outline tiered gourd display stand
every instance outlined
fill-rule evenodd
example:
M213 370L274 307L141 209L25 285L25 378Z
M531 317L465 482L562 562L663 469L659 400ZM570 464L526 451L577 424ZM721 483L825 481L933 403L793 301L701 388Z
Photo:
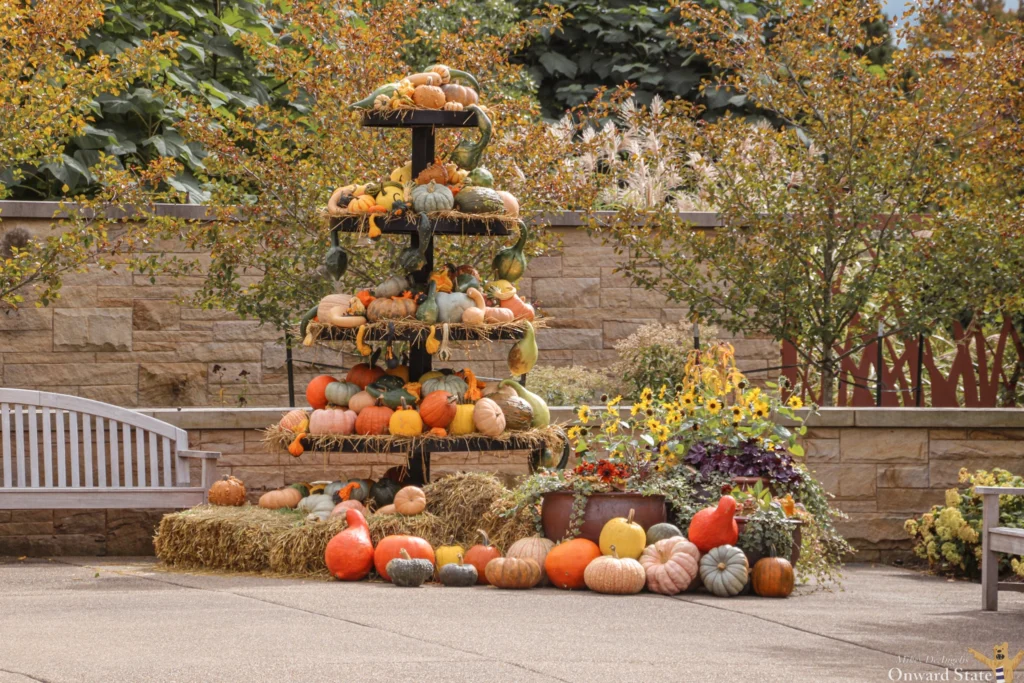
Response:
M503 440L474 435L418 440L411 444L406 439L397 439L385 444L376 441L370 449L362 439L339 437L333 440L331 450L338 452L409 453L408 473L412 481L430 482L430 457L433 452L530 451L531 467L536 468L545 458L545 451L549 446L527 438L519 438L513 433ZM410 110L401 112L369 111L363 114L362 126L412 129L411 173L414 178L435 161L435 128L476 128L478 123L475 111ZM507 221L483 218L474 219L438 217L432 220L432 232L425 249L426 266L410 275L415 282L425 286L434 268L434 235L508 236ZM432 370L432 357L425 347L425 328L400 330L389 341L408 342L408 366L410 377L419 377ZM453 342L515 340L523 338L523 327L510 326L481 332L456 325L450 329L448 340ZM411 247L421 248L417 214L408 214L398 217L390 215L380 218L377 224L383 234L409 234ZM331 244L338 245L337 232L358 233L366 229L365 216L349 215L333 219L331 225ZM315 343L356 341L356 329L335 327L320 329ZM362 342L384 341L386 332L379 327L368 329ZM557 465L558 469L567 466L568 453L565 449ZM321 451L324 447L306 440L303 446ZM519 379L525 387L526 374Z

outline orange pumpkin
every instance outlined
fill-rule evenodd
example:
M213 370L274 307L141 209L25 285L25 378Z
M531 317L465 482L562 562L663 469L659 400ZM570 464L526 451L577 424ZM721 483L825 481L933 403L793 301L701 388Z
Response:
M258 503L260 507L267 509L295 508L303 497L302 493L298 489L290 487L276 490L265 493L261 496Z
M348 527L329 541L325 550L325 563L332 576L341 580L353 581L365 578L373 567L375 554L366 520L358 509L348 509L345 514Z
M325 408L328 402L325 393L327 385L338 380L328 375L321 375L312 379L306 387L306 394L307 402L315 409L321 409Z
M279 422L280 427L289 431L293 431L303 423L308 417L306 411L299 409L293 409L284 415Z
M534 587L540 582L542 571L539 566L533 559L505 558L496 558L487 563L485 570L486 578L489 583L499 588L510 589L526 589Z
M766 557L757 561L753 568L752 581L754 592L758 595L764 597L788 597L794 590L794 573L792 565L787 559L778 557Z
M481 535L482 543L475 545L466 552L464 556L464 563L471 564L477 568L478 574L477 584L488 585L490 582L486 574L486 567L490 561L502 557L501 551L490 543L489 539L485 531L478 529L478 533Z
M717 547L727 545L734 545L737 541L739 533L737 523L734 518L736 507L736 501L731 495L721 497L716 507L702 509L694 515L688 530L688 539L704 554Z
M419 411L424 423L431 428L447 428L454 418L457 410L457 398L444 390L438 390L430 393L422 400Z
M330 517L342 516L346 515L346 510L353 509L358 511L364 515L367 514L365 506L360 501L349 499L347 500L343 500L337 504L331 512Z
M375 405L363 409L358 415L355 425L355 430L357 434L364 435L378 435L387 434L391 417L395 411L383 405Z
M377 380L385 374L385 370L378 366L365 363L359 363L351 368L346 376L345 381L355 384L365 390L366 386Z
M393 559L400 557L400 550L405 549L411 558L425 559L435 563L435 555L433 547L424 539L418 537L405 535L392 535L384 538L380 541L374 551L373 562L377 572L384 580L391 581L386 569L387 563Z
M419 514L425 510L426 506L426 499L424 491L421 488L413 486L406 486L398 491L394 497L393 504L397 512L403 515L409 516Z
M208 491L208 501L210 505L227 506L242 506L246 501L246 490L242 481L233 476L225 475L221 480L214 483Z
M582 538L578 538L557 544L548 554L545 560L545 570L552 584L556 587L571 590L585 588L584 574L587 566L595 559L602 555L599 546L590 540Z

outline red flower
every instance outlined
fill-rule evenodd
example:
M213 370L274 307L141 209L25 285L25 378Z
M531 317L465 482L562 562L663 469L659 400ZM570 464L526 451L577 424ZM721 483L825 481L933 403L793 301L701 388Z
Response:
M597 468L598 477L604 482L609 482L618 475L618 470L616 466L606 461L602 461Z

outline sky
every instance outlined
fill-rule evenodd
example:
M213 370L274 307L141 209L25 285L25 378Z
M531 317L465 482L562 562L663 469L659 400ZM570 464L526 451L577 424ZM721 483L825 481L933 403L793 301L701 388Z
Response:
M891 17L898 14L902 14L905 8L908 3L903 0L883 0L884 12L887 16ZM1004 0L1004 7L1007 9L1016 9L1019 5L1020 0Z

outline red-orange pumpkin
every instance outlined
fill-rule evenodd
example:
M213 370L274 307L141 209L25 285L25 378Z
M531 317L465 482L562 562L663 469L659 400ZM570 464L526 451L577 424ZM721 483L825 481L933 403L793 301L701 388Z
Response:
M346 375L345 381L355 384L365 391L367 385L377 380L385 374L385 370L378 366L365 363L361 363L352 367Z
M457 409L457 398L445 390L437 390L428 394L421 403L419 411L424 423L431 428L447 428L455 417Z
M734 518L736 507L736 501L731 495L721 497L716 507L702 509L694 515L688 530L688 539L695 544L702 554L706 553L714 548L725 545L734 545L738 538L738 526Z
M603 555L598 545L587 539L578 538L558 544L550 551L545 559L545 570L552 584L556 587L571 590L585 588L584 574L587 566L595 559Z
M349 581L361 580L367 576L374 565L374 551L367 523L362 513L356 509L348 509L345 514L348 527L329 541L325 550L325 562L330 573L337 579Z
M477 584L489 585L490 582L486 575L486 567L489 562L494 559L501 558L502 554L499 549L491 544L485 530L477 529L482 539L481 543L473 546L464 554L464 563L471 564L477 568L478 574Z
M418 537L405 535L391 535L382 539L374 551L373 562L378 574L387 581L391 580L386 570L387 563L393 559L400 557L400 550L404 548L410 557L428 560L435 563L435 556L433 547L424 539Z
M355 427L356 433L362 435L378 435L387 434L389 423L394 411L387 407L380 405L366 407L360 412L356 420Z
M328 375L321 375L312 379L306 387L306 394L307 402L315 409L321 409L325 408L328 402L325 393L327 385L338 380Z

